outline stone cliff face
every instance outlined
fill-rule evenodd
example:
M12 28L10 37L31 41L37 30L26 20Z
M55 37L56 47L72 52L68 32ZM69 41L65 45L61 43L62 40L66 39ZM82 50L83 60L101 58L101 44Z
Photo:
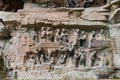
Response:
M119 73L120 66L119 61L119 54L120 50L119 41L119 22L120 24L119 16L119 12L120 0L114 0L109 4L100 7L82 8L39 8L33 7L32 9L28 8L23 9L19 10L15 13L11 12L0 12L0 53L4 61L4 65L2 65L7 67L10 78L27 79L36 79L67 80L92 79L90 80L103 79L109 79L120 78Z

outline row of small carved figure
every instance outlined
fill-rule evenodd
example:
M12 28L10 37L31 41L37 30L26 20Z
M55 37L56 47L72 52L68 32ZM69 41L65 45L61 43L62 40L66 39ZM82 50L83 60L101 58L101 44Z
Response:
M79 30L81 29L76 29L76 31L72 32L65 30L67 29L62 29L60 32L60 29L55 29L57 30L53 31L52 30L49 26L47 29L44 27L42 27L39 34L40 39L39 42L42 43L47 41L54 42L58 42L65 46L69 46L74 45L84 47L91 47L91 45L94 40L98 40L101 41L106 40L105 38L105 34L103 29L102 29L98 32L93 31L88 33L89 32L81 31ZM33 35L30 37L34 40L36 40L37 36L37 33L34 31L32 31L30 35Z
M107 64L105 54L100 55L102 56L97 56L97 51L94 49L89 49L81 48L80 47L79 52L76 52L72 50L73 51L63 51L60 56L59 58L54 56L49 57L45 55L47 54L45 53L46 54L41 54L39 57L39 61L41 66L42 65L46 64L50 66L50 69L48 70L53 70L55 65L61 66L60 65L72 67L78 68L76 67L83 67L81 66L86 67L98 66L101 67L106 66L106 62ZM30 55L32 56L29 58L29 69L34 69L36 65L36 59L34 55Z

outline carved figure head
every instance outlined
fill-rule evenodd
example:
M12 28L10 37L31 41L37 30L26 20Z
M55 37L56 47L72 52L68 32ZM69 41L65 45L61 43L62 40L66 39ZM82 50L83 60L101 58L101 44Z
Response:
M58 32L60 32L60 29L55 30Z
M95 31L92 31L93 34L95 34Z
M65 29L61 29L63 30L61 31L65 33L67 31Z
M77 33L81 32L80 31L80 29L77 29Z
M85 31L82 31L81 34L85 34Z
M103 28L102 30L101 28L100 33L103 34L104 32Z
M47 31L51 31L51 28L49 27L48 26Z
M41 30L45 30L45 27L42 27Z

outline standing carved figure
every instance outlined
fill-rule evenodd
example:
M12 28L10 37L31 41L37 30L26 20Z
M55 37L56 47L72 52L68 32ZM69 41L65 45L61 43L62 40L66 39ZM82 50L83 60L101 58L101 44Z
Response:
M40 58L39 60L41 61L39 61L41 65L43 62L44 64L44 55L42 54L41 53Z
M61 46L60 49L62 53L57 63L57 65L66 65L67 53L67 49L63 46Z
M30 33L32 39L36 41L37 41L37 31L36 33L35 28L32 28L31 32Z
M52 41L53 33L53 32L49 26L46 32L46 36L48 41Z
M54 69L55 62L55 58L52 56L49 60L49 62L50 66L49 71L53 71Z
M89 58L89 67L93 66L93 65L95 62L95 57L96 51L92 50L90 55Z
M105 40L105 36L104 31L102 28L100 31L96 36L96 40L101 40L99 41Z
M86 53L83 48L82 48L80 52L80 66L84 66L85 68L86 64Z
M45 42L46 38L46 31L45 27L43 27L41 28L40 39L40 43Z
M69 41L68 46L66 46L68 58L69 64L68 62L69 66L73 66L74 53L74 45L71 41L70 43Z
M33 70L35 67L36 61L34 55L31 55L29 61L29 70Z
M77 52L75 52L74 58L74 62L75 68L77 68L79 64L80 54Z
M80 29L77 29L75 33L74 31L73 38L73 44L76 45L77 45L79 39L80 33Z
M59 42L60 40L60 29L57 29L57 31L54 38L54 42Z
M103 55L99 56L100 60L99 63L99 67L103 67L106 66L106 58L104 53Z
M80 39L79 37L80 41L80 46L82 47L86 47L86 42L87 36L85 32L83 30L80 35Z
M63 29L61 33L61 38L63 45L66 45L64 44L68 42L68 36L65 29Z
M92 31L88 36L88 48L91 48L92 44L92 43L95 39L96 35L95 36L95 31Z

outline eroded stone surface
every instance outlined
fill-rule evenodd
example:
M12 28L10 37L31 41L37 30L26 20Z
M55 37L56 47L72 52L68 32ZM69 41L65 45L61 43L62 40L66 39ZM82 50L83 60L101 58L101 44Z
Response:
M105 9L104 7L95 7L93 8L86 8L82 9L74 8L75 9L67 8L38 8L28 9L26 8L22 10L20 10L16 13L8 12L1 12L0 14L0 18L2 19L1 23L2 23L0 28L2 33L0 36L0 51L5 61L5 66L8 68L9 74L12 78L25 79L40 79L62 80L71 79L69 80L89 79L93 80L100 79L110 79L119 78L119 74L118 76L119 71L113 71L120 68L119 61L118 63L119 57L120 48L119 43L119 17L118 19L119 13L119 7L114 10L110 10L110 8ZM110 7L114 4L113 3L108 6ZM7 30L7 34L5 34L6 32Z

